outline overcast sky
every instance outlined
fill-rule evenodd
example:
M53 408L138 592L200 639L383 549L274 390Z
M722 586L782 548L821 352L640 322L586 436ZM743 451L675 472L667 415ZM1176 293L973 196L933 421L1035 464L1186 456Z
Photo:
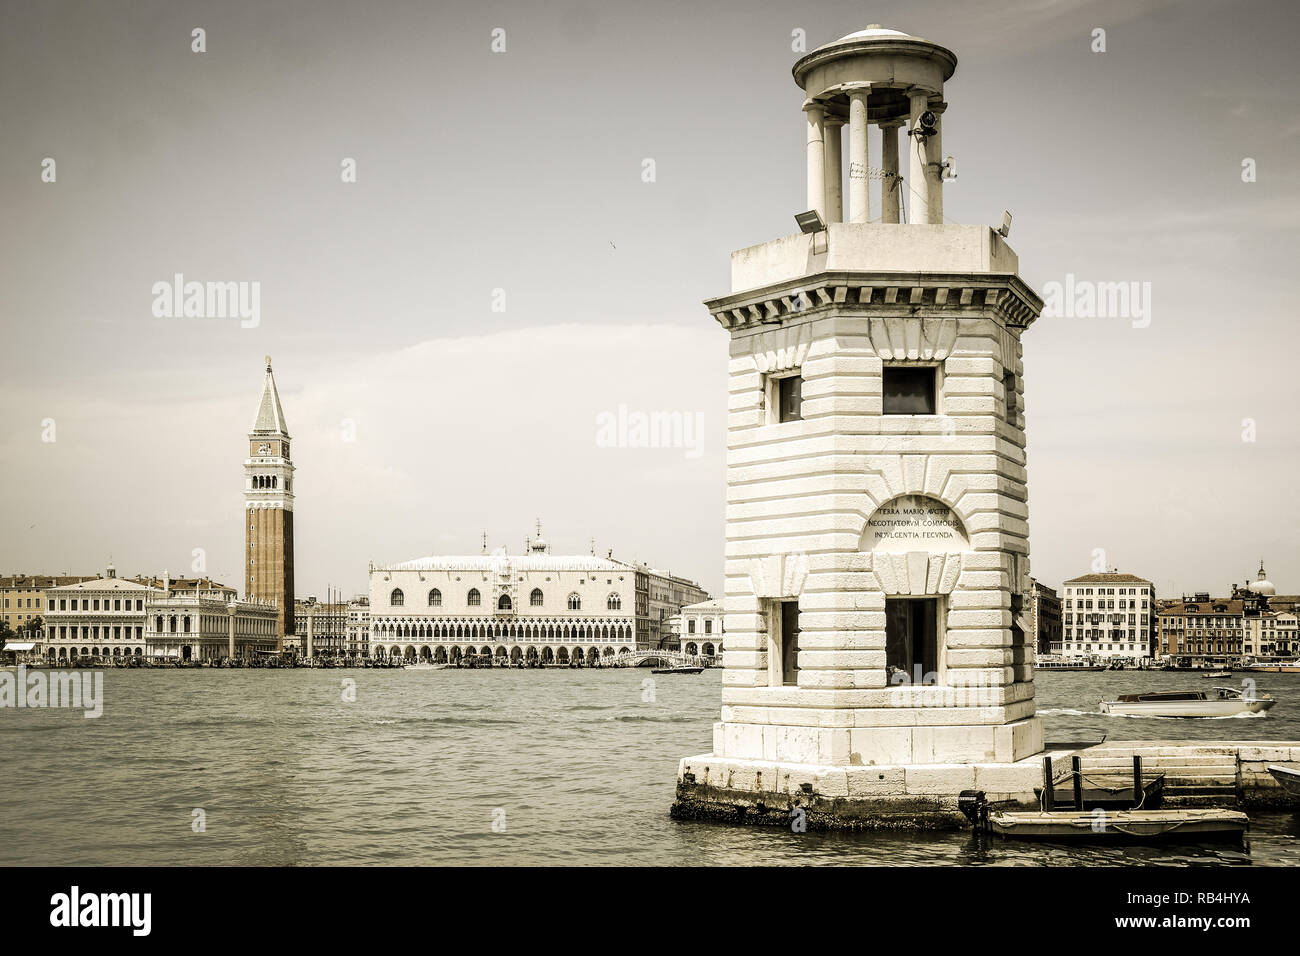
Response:
M1300 207L1296 5L1288 2L699 2L175 2L76 3L0 1L0 462L0 573L121 571L189 573L196 547L217 579L240 584L242 462L269 352L273 358L298 470L296 513L298 595L365 590L367 562L478 551L481 533L514 551L540 515L556 552L615 551L722 588L726 339L700 301L729 291L729 251L789 233L805 201L802 96L790 77L792 30L805 30L810 48L876 22L950 46L960 63L946 90L944 149L958 158L959 180L945 187L945 215L954 222L995 223L1010 208L1023 276L1037 290L1066 277L1152 283L1151 325L1120 319L1043 318L1024 336L1033 573L1051 585L1088 570L1099 547L1110 565L1152 578L1160 593L1226 588L1265 561L1279 592L1300 592L1296 302ZM260 323L154 316L152 286L173 277L261 283ZM601 448L596 418L619 410L699 415L699 449ZM206 53L191 51L193 28L206 30ZM343 160L356 160L356 183L341 182ZM1241 181L1245 158L1256 160L1257 182ZM491 51L493 29L505 29L505 53ZM1106 29L1106 52L1091 51L1096 27ZM41 181L44 159L55 159L55 182Z

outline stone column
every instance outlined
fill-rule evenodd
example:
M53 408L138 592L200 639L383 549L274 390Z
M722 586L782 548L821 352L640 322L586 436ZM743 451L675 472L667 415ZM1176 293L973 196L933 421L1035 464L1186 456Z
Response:
M306 657L308 659L313 658L313 637L314 611L310 610L307 613Z
M898 131L903 122L900 118L880 124L882 143L882 222L896 224L900 222L900 202L901 192L904 187L899 180Z
M935 134L927 139L926 147L927 163L926 169L929 201L929 223L943 224L943 185L941 165L943 161L942 142L942 117L947 104L942 102L931 102L929 108L936 116Z
M853 89L849 93L849 221L853 223L870 222L869 169L868 121L867 102L870 88Z
M235 609L233 603L228 606L227 612L228 614L228 651L229 657L232 661L235 656Z
M905 199L908 224L930 223L929 197L930 183L927 173L927 153L926 138L919 135L921 114L929 108L927 91L914 90L909 93L910 108L909 139L908 151L910 156L909 177L905 184L906 194Z
M837 117L827 116L824 121L824 142L826 197L826 207L825 218L827 222L843 222L843 191L841 131L844 122Z
M807 135L806 141L807 153L807 206L809 210L815 209L825 217L825 155L823 133L823 108L821 104L811 100L805 104Z

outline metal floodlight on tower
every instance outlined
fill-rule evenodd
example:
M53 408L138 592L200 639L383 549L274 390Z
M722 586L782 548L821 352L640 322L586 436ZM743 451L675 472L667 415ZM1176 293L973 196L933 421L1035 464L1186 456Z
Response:
M811 234L825 231L827 226L820 212L815 208L795 215L795 220L802 233Z

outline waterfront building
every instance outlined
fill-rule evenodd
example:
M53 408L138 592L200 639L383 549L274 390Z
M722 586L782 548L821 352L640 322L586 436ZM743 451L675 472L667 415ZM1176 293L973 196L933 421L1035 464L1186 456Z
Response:
M369 656L370 640L370 607L368 595L356 595L347 604L347 622L345 639L347 656L362 657Z
M646 634L638 640L642 646L659 648L673 646L677 638L668 626L668 620L679 613L682 608L709 599L709 594L692 581L645 565L639 565L645 576L647 612Z
M226 659L250 660L260 654L273 654L278 648L279 608L272 602L238 601L235 589L205 580L190 580L175 588L167 586L146 602L145 629L145 656L160 659L215 662Z
M1244 603L1238 599L1210 599L1207 594L1198 594L1192 599L1186 599L1161 611L1161 656L1172 658L1175 664L1185 664L1197 659L1224 660L1242 657L1245 636Z
M1107 659L1121 658L1135 664L1149 661L1154 655L1153 641L1155 633L1155 587L1149 580L1128 573L1109 572L1088 574L1064 582L1062 604L1062 653L1067 657L1097 657Z
M255 604L275 603L277 607L277 648L283 649L285 637L295 634L294 609L294 537L293 514L295 469L291 459L290 438L272 372L271 361L267 355L264 386L252 430L249 434L249 456L244 462L245 540L245 597Z
M345 656L347 648L348 603L338 600L319 601L315 595L295 601L294 617L296 646L304 656Z
M1031 598L1028 616L1031 634L1035 636L1035 645L1039 653L1061 654L1062 649L1062 607L1061 600L1055 589L1048 587L1035 579L1031 578Z
M721 656L723 650L723 637L724 605L721 600L708 600L685 606L681 611L681 630L680 647L685 654L709 657Z
M47 575L15 573L0 577L0 620L15 632L28 631L32 624L43 621L47 589L98 579L96 575ZM43 635L39 634L29 636L38 639Z
M102 577L49 588L45 593L45 652L50 660L75 660L83 658L104 658L143 657L146 652L145 626L147 603L160 594L161 590L135 581L118 577L115 568L110 565Z
M1042 311L1043 301L1018 275L1018 258L999 229L945 223L942 200L944 85L957 67L954 53L930 41L873 26L811 51L794 65L794 78L804 92L808 195L797 233L732 253L731 292L705 303L730 340L722 714L710 753L682 760L674 816L780 821L796 798L821 826L869 817L914 821L929 816L957 819L956 794L989 773L990 791L1029 794L1041 774L1042 722L1034 715L1033 644L1026 616L1030 585L1022 336ZM849 203L843 207L842 184L846 167Z
M1229 598L1212 598L1208 592L1200 592L1160 610L1160 653L1177 664L1222 663L1243 659L1269 658L1290 659L1300 650L1300 639L1296 631L1295 597L1278 596L1261 563L1257 577L1240 586L1234 585Z
M389 565L370 565L370 645L373 656L399 656L453 663L474 655L513 662L568 663L579 657L586 663L636 650L656 648L668 637L667 620L681 608L672 604L675 595L702 593L694 584L666 573L606 557L553 554L539 530L522 555L494 554L432 556Z

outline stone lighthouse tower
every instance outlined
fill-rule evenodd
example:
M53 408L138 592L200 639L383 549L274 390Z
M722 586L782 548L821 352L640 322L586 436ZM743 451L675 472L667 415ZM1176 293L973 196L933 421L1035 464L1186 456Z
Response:
M1041 312L1042 301L1022 280L1004 229L948 223L942 215L944 86L957 68L954 53L930 41L874 26L816 49L794 64L794 79L804 92L808 209L795 217L802 231L732 253L732 291L705 304L730 337L724 671L721 714L711 753L682 760L674 816L781 822L801 806L818 826L934 824L955 819L958 792L975 787L1008 799L1032 800L1044 738L1034 705L1032 645L1022 614L1030 584L1021 335Z

